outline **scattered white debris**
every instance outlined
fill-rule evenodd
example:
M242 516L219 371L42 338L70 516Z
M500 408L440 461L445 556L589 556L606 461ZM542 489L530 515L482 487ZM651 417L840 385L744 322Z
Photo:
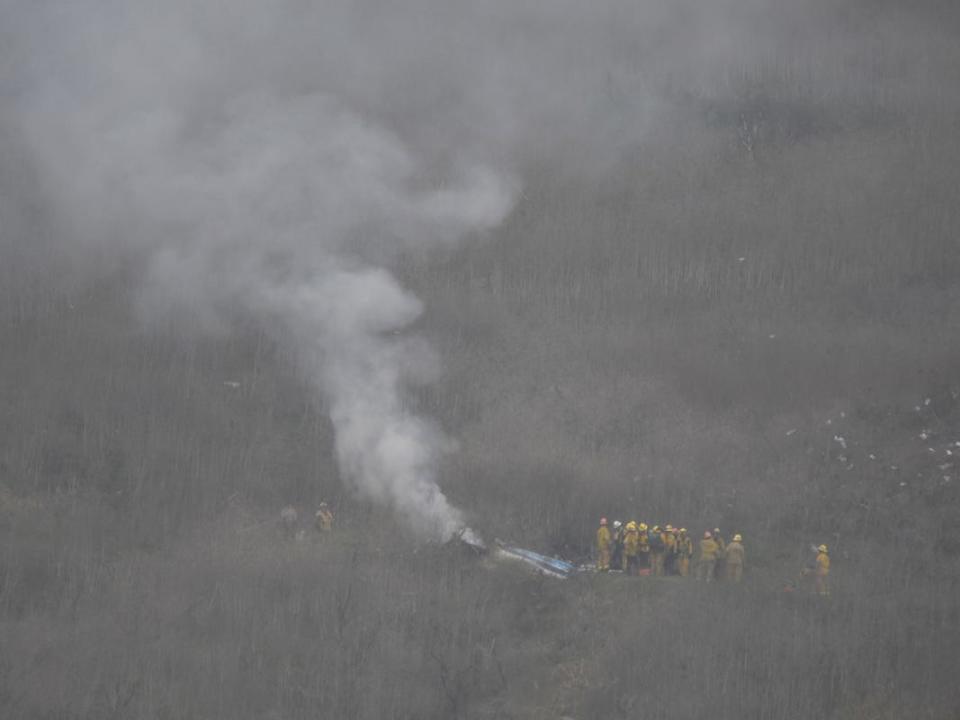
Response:
M798 429L794 428L787 431L786 434L788 437L796 433ZM960 445L960 443L957 444Z
M931 404L931 400L930 398L926 398L924 401L924 406L928 406Z
M943 463L938 466L942 471L946 470L953 466L953 464L951 463Z
M875 455L873 454L869 454L869 458L872 460L876 460L877 459Z
M841 411L840 413L840 417L843 418L845 418L846 417L845 412Z
M917 412L919 412L921 409L921 407L919 406L915 406L914 410Z
M776 334L769 334L769 339L774 339L776 338Z
M929 431L925 430L924 430L920 433L919 437L924 440L928 439L929 435Z
M960 441L956 441L955 444L955 446L960 447Z
M827 419L825 423L827 425L831 425L832 423L832 419Z
M833 439L836 442L844 449L847 449L847 444L844 437L839 435L835 435Z
M853 469L854 469L855 465L856 464L852 463L848 465L847 465L846 469L849 471Z
M930 447L928 447L928 451L932 453L934 453L936 452L934 448Z
M950 449L946 449L945 451L946 455L951 456L953 455L953 453Z
M947 483L951 482L951 476L946 475L944 477L943 475L943 480L946 484Z
M907 482L906 481L902 481L899 483L900 487L905 487L907 486Z
M233 389L237 389L241 387L241 383L237 381L224 381L223 384L224 386L229 387Z
M738 262L743 262L747 259L744 257L739 257L738 260Z
M899 470L899 467L895 465L890 465L890 470L895 471Z
M838 460L842 463L846 463L847 461L847 457L843 455L839 455L841 456L838 456Z

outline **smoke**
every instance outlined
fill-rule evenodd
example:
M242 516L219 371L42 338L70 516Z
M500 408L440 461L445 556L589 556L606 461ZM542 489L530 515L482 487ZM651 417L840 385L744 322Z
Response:
M229 69L218 67L182 11L182 16L72 17L78 33L63 37L62 54L77 63L40 74L18 99L18 125L60 229L79 256L102 248L146 258L138 309L146 323L164 317L204 332L229 332L237 315L253 316L293 352L331 414L341 474L364 495L392 507L413 528L428 537L446 539L465 526L459 511L450 505L437 484L437 461L454 446L434 424L411 413L404 400L409 383L430 381L439 363L425 344L400 332L421 314L421 303L399 285L386 267L398 252L420 251L495 227L509 212L518 187L511 172L484 161L467 148L439 164L400 138L374 113L357 109L332 90L273 88L242 73L233 89Z
M367 496L393 507L413 527L432 537L447 538L464 523L437 486L438 460L455 445L432 422L411 413L404 398L411 384L431 382L440 363L427 346L406 332L423 308L389 271L398 253L423 252L490 232L508 216L531 165L588 175L604 172L640 141L668 104L663 98L721 86L724 74L792 38L818 36L815 23L778 29L763 0L731 0L703 9L697 3L624 0L466 3L444 0L386 3L375 0L286 1L43 2L8 0L0 4L0 139L31 167L30 202L41 207L50 229L47 251L79 259L136 258L144 264L137 308L143 319L173 318L186 329L228 334L239 315L256 318L297 356L335 425L337 457L344 477ZM0 169L0 187L25 188L23 177Z
M282 100L258 94L227 103L215 125L192 130L188 114L170 106L141 107L125 116L94 114L78 126L64 126L47 106L35 115L26 132L67 218L82 235L125 233L116 242L144 245L150 252L139 308L146 321L158 316L190 319L207 332L227 332L238 311L257 317L282 342L294 350L329 409L336 432L336 452L343 476L365 495L395 508L410 525L428 536L446 539L464 523L439 489L436 476L437 461L450 443L437 428L406 410L404 396L408 382L430 380L438 363L426 347L396 334L417 318L423 308L378 262L403 249L422 249L496 226L508 212L516 189L510 176L473 161L448 169L439 188L424 185L421 160L392 133L343 106L335 97L313 94ZM79 174L62 172L67 157Z

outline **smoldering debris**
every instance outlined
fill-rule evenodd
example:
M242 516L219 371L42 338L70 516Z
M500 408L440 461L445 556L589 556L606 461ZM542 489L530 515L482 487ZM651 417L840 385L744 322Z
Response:
M485 542L475 531L468 527L465 527L456 532L455 539L464 545L470 548L478 554L485 554L489 551Z

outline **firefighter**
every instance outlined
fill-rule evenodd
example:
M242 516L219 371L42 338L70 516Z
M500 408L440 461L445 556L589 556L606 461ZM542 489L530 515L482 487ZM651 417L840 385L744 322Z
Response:
M724 579L726 575L725 562L725 556L726 544L721 534L719 528L714 528L712 534L712 538L718 546L714 576L716 580L720 581Z
M717 557L719 549L717 542L713 539L710 531L705 531L703 538L700 542L700 558L698 568L698 580L710 582L714 579Z
M651 559L650 536L648 530L648 526L644 523L640 523L638 531L638 568L649 570L651 567Z
M665 547L662 530L659 526L654 526L649 535L650 557L652 562L653 574L656 576L662 576L664 571L664 559Z
M600 519L600 526L597 531L596 537L598 558L597 563L597 571L606 572L610 570L611 548L611 537L609 529L607 526L607 518L604 517Z
M611 567L618 570L622 568L623 558L623 543L624 529L621 521L615 520L613 524Z
M690 560L693 554L693 546L692 539L689 537L685 528L680 528L677 538L677 566L680 577L687 577L689 573Z
M672 525L668 524L665 529L664 535L665 553L665 559L664 574L671 576L677 574L677 543L676 530Z
M319 508L315 514L315 529L321 533L328 533L332 531L334 519L333 515L326 502L320 502Z
M742 536L739 534L735 534L731 543L725 547L725 560L727 579L735 583L741 582L743 575L744 558L745 554L744 548L742 544Z
M828 553L828 549L826 545L820 545L818 548L818 553L816 557L816 568L815 572L816 588L817 593L822 596L829 596L829 589L828 578L830 570L830 559Z
M638 568L639 530L635 521L629 521L626 526L623 544L623 569L626 574L631 575L636 575Z

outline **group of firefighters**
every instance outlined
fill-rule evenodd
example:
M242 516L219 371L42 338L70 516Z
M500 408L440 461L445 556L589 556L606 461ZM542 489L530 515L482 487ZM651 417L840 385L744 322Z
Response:
M294 506L288 505L281 510L279 527L282 535L287 538L301 540L306 537L306 531L301 525L300 514ZM325 501L319 504L318 509L315 513L313 526L315 531L321 535L332 532L334 523L334 515Z
M612 532L606 518L601 518L596 537L597 547L597 571L619 570L629 575L689 576L691 563L695 553L693 540L688 534L686 528L675 528L671 525L648 527L646 523L613 521ZM699 552L696 567L696 579L707 582L722 580L738 583L742 581L745 561L745 552L742 535L733 534L731 542L726 543L718 527L704 532L699 544ZM830 569L830 559L826 545L819 545L814 571L817 594L825 595L829 593L827 581Z

